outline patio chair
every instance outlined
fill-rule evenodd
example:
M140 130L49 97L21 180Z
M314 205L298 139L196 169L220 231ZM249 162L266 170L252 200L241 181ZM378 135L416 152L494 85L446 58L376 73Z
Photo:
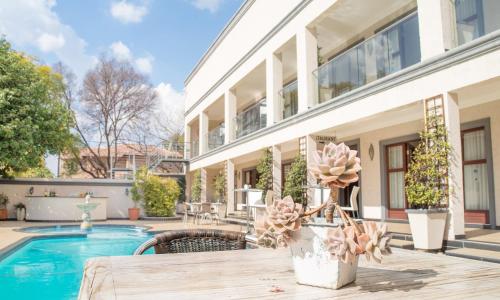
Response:
M245 234L241 232L219 230L201 229L196 229L192 230L179 230L169 231L155 235L153 238L144 243L135 250L134 255L141 255L147 250L154 246L155 254L176 253L202 252L213 251L240 250L246 248Z
M225 218L226 210L226 204L224 203L220 203L216 205L214 204L212 204L211 211L211 217L216 220L216 224L219 225L220 219L221 219Z
M201 202L200 210L197 214L195 218L195 224L197 220L199 221L198 224L201 224L206 223L207 220L210 220L210 223L211 225L213 221L211 211L211 203L207 202L203 202L202 204Z
M340 207L345 211L351 211L354 218L359 218L359 215L357 201L357 196L359 192L360 188L361 187L355 186L354 186L351 193L350 198L350 206L348 207Z

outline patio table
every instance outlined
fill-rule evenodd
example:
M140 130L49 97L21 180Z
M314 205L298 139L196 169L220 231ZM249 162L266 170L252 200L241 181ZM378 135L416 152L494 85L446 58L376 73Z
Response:
M91 258L86 265L80 291L79 299L214 299L394 299L478 299L487 296L492 299L500 296L500 270L497 264L408 250L394 249L394 255L385 257L382 265L367 263L364 257L360 258L357 279L355 283L338 290L332 290L296 284L289 249L254 249L233 251L112 257ZM273 292L278 286L283 292Z

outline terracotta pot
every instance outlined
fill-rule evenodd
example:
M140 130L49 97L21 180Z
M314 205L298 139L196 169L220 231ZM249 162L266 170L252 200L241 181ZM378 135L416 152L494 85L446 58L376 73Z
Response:
M6 220L8 216L8 212L7 209L0 209L0 220Z
M445 209L407 209L406 212L407 213L411 229L415 249L430 250L438 250L442 249L446 219L449 212Z
M311 226L303 226L300 231L294 232L293 236L295 241L291 243L290 247L292 254L293 264L297 283L306 285L334 289L338 289L356 280L357 269L359 256L358 255L353 263L343 263L342 261L332 258L330 254L327 250L323 242L326 238L327 227Z
M140 211L140 209L138 208L129 208L128 211L129 216L129 220L130 220L134 221L139 219Z

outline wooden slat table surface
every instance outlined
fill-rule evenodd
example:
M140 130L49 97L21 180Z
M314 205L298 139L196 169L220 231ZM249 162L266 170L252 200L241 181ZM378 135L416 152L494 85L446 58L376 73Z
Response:
M295 283L289 250L254 249L236 251L115 257L104 257L92 259L87 262L80 292L80 299L235 299L403 299L500 299L500 265L496 264L435 254L422 253L408 250L394 249L394 254L385 258L382 265L366 263L365 257L361 257L356 282L339 290L331 290L300 285ZM283 292L271 292L274 285L284 290Z

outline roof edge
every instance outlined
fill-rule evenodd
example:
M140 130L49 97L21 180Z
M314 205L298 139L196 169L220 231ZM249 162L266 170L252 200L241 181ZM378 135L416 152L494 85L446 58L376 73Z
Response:
M237 24L240 20L250 8L256 0L246 0L239 8L236 12L226 24L222 30L215 39L196 64L192 70L185 79L184 84L186 86L215 50L218 46Z

